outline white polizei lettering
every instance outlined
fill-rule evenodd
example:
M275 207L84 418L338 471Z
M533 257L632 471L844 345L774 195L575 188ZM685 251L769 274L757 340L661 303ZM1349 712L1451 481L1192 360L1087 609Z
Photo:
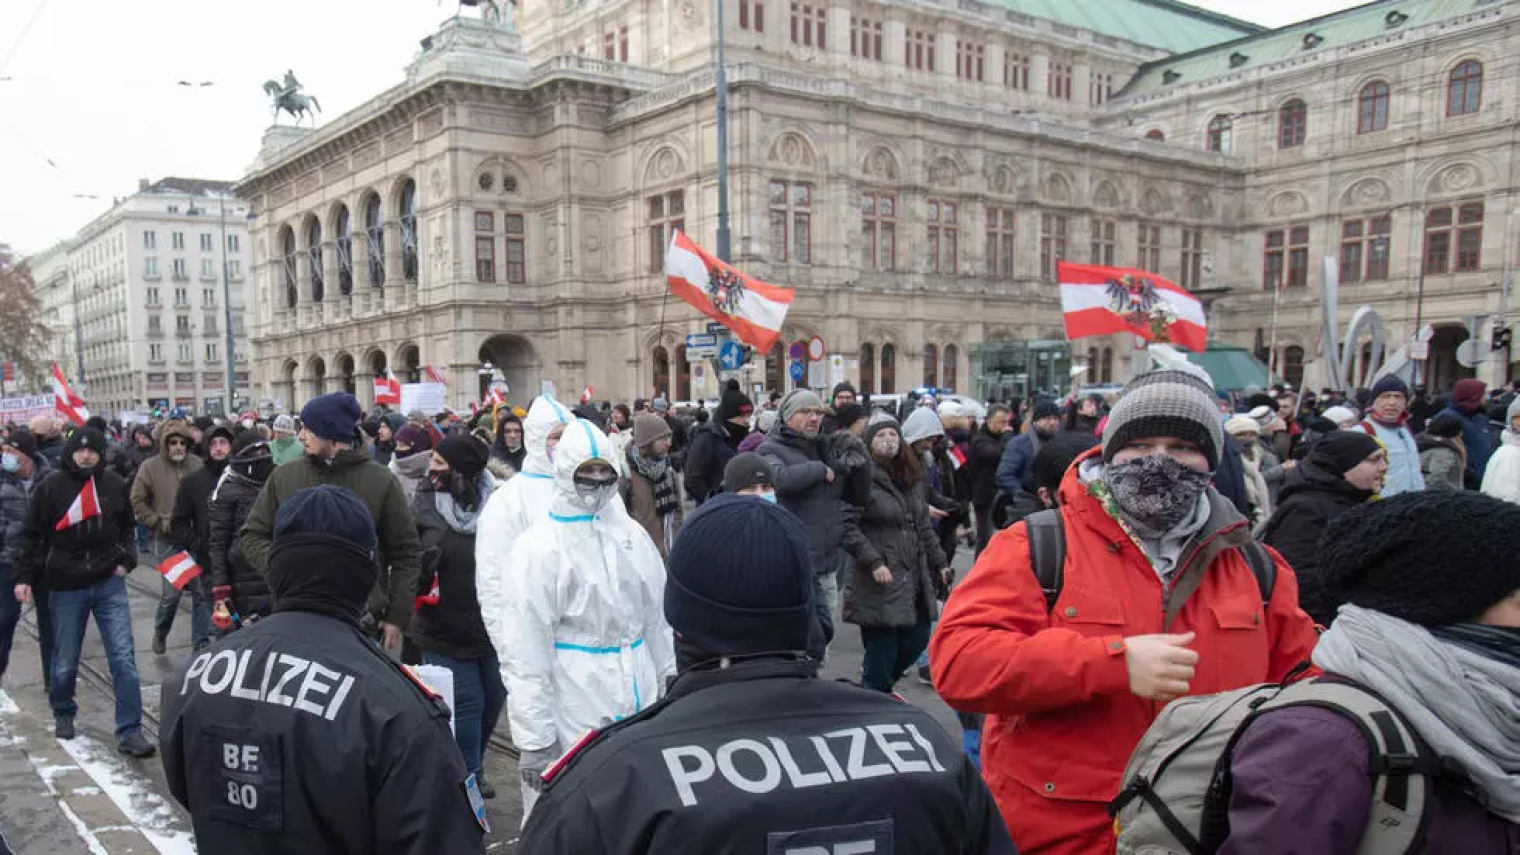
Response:
M182 684L181 693L183 695L188 691L188 687L193 680L200 676L205 670L211 658L212 653L202 653L193 660L187 670Z
M775 757L765 745L752 739L739 739L723 744L717 752L717 765L720 772L729 783L739 789L752 794L765 794L774 791L781 781L782 775L780 765ZM741 751L746 751L755 755L764 767L764 776L757 780L749 780L737 769L733 762L734 755Z
M913 744L905 740L893 742L888 740L888 735L904 735L903 727L897 724L879 724L866 726L877 745L887 757L898 773L914 773L931 771L930 764L921 760L908 760L903 757L903 752L913 750Z
M319 696L329 693L333 689L334 683L321 681L325 678L329 680L340 677L339 672L329 670L313 660L310 665L304 678L294 704L295 708L321 717L324 713L324 708L320 705L308 700L308 695L314 693Z
M248 667L251 660L252 652L244 650L240 657L230 693L232 697L244 700L260 701L260 693L257 688L245 687L244 682L247 675Z
M802 772L786 743L778 737L771 736L767 739L785 771L792 788L800 789L824 785L832 783L832 777L828 771Z
M264 661L264 667L260 685L258 700L263 701L267 700L273 668L278 658L278 654L271 651Z
M283 693L284 687L295 677L301 674L312 663L308 660L282 653L279 656L280 664L284 666L294 666L284 673L275 686L266 696L265 702L290 707L294 699Z
M830 751L823 736L812 736L808 737L815 747L832 779L836 783L844 782L848 779L843 769Z
M947 771L938 760L932 743L922 735L913 723L903 725L913 739L926 754L931 765L935 771L943 773Z
M847 764L847 772L849 780L858 780L894 774L893 768L889 763L864 764L867 733L864 728L858 727L826 734L825 738L850 737L850 747Z
M201 692L208 694L220 694L230 685L235 675L236 655L232 650L223 650L213 656L201 675ZM225 665L222 678L212 678L214 668L220 663Z
M349 675L344 677L326 710L324 717L330 721L334 720L355 681L353 676Z
M684 806L691 807L699 804L694 792L693 784L710 779L716 770L716 765L711 754L700 746L678 746L662 750L662 755L665 761L673 783ZM696 760L695 768L688 768L685 759Z

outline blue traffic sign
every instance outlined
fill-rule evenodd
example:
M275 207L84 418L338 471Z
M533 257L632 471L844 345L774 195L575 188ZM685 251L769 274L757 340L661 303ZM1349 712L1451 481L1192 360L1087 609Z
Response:
M801 383L806 375L806 365L801 361L795 360L790 363L789 373L792 380L797 383Z
M716 336L711 333L697 333L686 335L686 347L689 349L706 348L716 347L717 343Z
M730 339L723 342L719 350L719 365L726 370L737 370L745 363L745 356L743 347L737 342Z

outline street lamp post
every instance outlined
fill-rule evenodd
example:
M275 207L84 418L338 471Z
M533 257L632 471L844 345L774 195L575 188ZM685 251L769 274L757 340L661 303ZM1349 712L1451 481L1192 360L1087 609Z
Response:
M726 40L724 10L725 0L714 0L716 9L715 19L717 31L717 54L715 80L716 98L716 132L718 185L716 250L719 259L725 262L731 262L731 241L729 221L728 174L728 117L725 51Z

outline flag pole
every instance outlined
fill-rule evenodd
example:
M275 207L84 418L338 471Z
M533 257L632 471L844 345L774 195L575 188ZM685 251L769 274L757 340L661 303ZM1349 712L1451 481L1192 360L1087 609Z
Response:
M715 76L716 102L716 133L718 184L716 250L717 257L725 263L732 263L729 221L728 175L728 116L725 56L725 27L724 10L725 0L715 0L717 37L717 56Z

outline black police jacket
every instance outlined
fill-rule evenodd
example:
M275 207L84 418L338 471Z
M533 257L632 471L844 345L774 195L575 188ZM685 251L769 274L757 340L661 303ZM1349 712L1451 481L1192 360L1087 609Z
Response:
M774 657L732 663L728 668L689 669L676 678L665 698L642 714L608 728L554 768L531 815L518 850L529 855L625 855L674 852L734 855L768 855L793 852L1014 853L1015 848L977 769L930 715L893 697L840 682L817 679L815 664Z
M199 850L217 855L326 855L426 855L485 852L483 831L465 787L467 772L449 729L447 708L412 680L354 625L315 613L279 612L231 635L193 657L164 687L160 747L170 791L191 813Z

